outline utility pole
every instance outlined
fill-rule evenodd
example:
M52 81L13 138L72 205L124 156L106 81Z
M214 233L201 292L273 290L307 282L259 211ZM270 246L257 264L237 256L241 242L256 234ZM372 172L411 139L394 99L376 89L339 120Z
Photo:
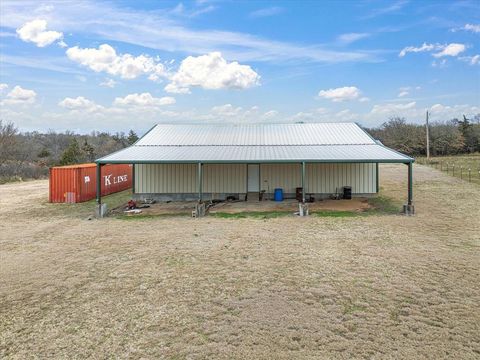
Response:
M427 161L431 160L430 159L430 149L429 142L430 144L429 137L429 113L427 109L426 114L426 151Z

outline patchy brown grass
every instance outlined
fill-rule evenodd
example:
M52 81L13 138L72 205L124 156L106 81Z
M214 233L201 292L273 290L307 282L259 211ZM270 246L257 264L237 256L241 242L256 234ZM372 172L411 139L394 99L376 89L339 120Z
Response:
M414 217L384 214L356 217L282 217L267 219L228 219L208 217L196 220L185 217L160 217L136 222L112 218L88 221L82 209L46 204L47 183L43 181L2 185L0 191L0 358L106 358L110 357L195 359L204 358L455 358L480 358L480 289L478 283L480 276L480 188L426 167L415 166L415 202L418 215ZM406 166L381 166L382 195L401 203L406 195Z

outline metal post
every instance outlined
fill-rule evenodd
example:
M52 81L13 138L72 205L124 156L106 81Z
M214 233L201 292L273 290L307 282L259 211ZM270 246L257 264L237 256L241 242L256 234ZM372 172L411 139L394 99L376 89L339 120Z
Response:
M135 166L137 165L133 164L132 165L132 194L135 194Z
M411 162L409 163L408 164L408 204L409 206L412 205L413 201L413 163Z
M202 164L200 161L198 164L198 192L199 202L203 201L202 200Z
M376 193L380 192L379 191L379 163L376 163Z
M403 207L403 211L405 215L407 215L411 216L415 214L415 209L413 203L413 162L406 163L407 167L408 165L408 199L407 203Z
M102 165L98 163L97 162L96 171L96 201L97 205L101 205L101 169Z
M429 113L430 112L426 111L426 149L427 163L429 162L430 158L430 152L429 135Z
M302 203L305 203L305 162L302 162L302 178L301 176L302 184Z

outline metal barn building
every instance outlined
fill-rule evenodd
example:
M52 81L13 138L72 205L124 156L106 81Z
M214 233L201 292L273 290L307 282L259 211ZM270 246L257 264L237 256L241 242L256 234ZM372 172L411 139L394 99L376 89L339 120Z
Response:
M378 193L378 163L403 163L408 165L408 204L412 206L412 164L414 159L386 147L376 141L356 123L311 123L306 124L206 125L184 125L158 124L133 145L97 160L97 169L106 164L125 163L134 164L134 181L133 188L134 198L155 198L159 200L197 200L224 199L229 196L241 199L263 193L270 199L275 188L282 188L286 198L295 198L296 188L302 187L304 202L306 194L319 198L329 196L345 186L351 186L353 195L362 196ZM97 201L102 202L99 195Z

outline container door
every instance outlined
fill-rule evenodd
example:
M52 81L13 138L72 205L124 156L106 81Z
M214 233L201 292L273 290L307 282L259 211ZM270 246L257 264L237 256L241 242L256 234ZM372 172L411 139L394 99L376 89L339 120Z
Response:
M259 192L260 190L260 168L259 164L248 164L247 172L248 174L247 188L248 192Z

